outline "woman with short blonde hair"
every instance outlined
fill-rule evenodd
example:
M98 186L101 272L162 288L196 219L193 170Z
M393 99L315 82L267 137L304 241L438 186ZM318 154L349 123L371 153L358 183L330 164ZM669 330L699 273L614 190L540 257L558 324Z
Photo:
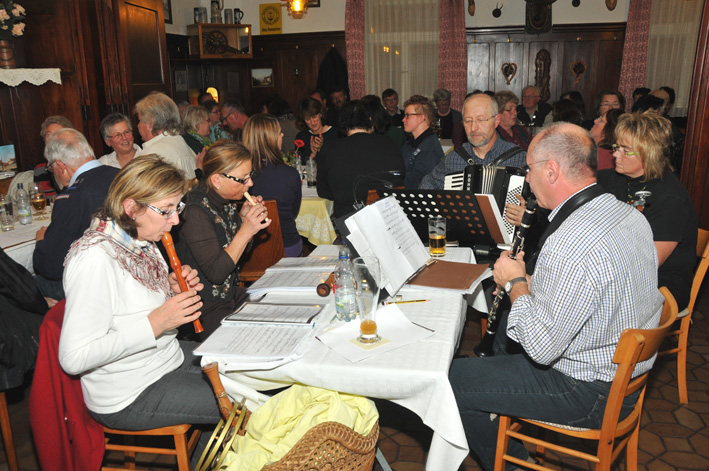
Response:
M614 147L615 169L598 171L598 182L620 200L638 207L643 213L652 228L658 259L658 286L667 286L675 298L680 310L688 305L695 263L698 226L696 213L688 192L673 173L668 159L672 134L669 120L653 112L622 114L615 128L615 142Z
M205 107L201 106L190 105L184 110L183 125L185 133L183 137L185 141L196 154L199 154L205 147L209 147L212 143L210 139L210 130L209 113Z

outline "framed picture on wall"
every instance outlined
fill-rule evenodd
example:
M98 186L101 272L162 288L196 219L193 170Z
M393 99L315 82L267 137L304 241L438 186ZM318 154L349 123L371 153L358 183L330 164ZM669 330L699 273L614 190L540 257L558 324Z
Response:
M271 68L263 68L261 69L252 69L251 72L252 87L273 87L273 72Z
M164 14L164 20L166 24L173 24L172 15L171 0L163 0Z
M307 3L308 7L320 7L321 0L309 0Z

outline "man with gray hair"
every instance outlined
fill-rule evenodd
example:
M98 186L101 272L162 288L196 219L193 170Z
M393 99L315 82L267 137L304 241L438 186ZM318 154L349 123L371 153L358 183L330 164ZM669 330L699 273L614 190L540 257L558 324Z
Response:
M249 117L248 117L242 104L237 100L227 100L222 105L220 113L220 118L223 128L234 135L234 140L240 141L241 130Z
M525 254L514 260L505 251L494 265L494 282L505 289L512 304L505 326L500 325L496 334L519 344L524 353L510 353L504 348L495 348L493 357L456 359L452 364L449 376L471 451L485 470L493 470L499 414L585 428L598 428L602 422L607 398L618 367L612 360L622 331L629 328L646 329L658 327L664 300L657 287L657 258L651 229L643 215L631 206L616 200L596 184L597 148L589 133L580 127L569 123L556 123L538 134L531 143L526 156L527 180L541 207L550 210L550 224L542 238L539 254ZM521 460L532 461L521 442L510 439L508 453ZM630 413L639 395L639 391L626 398L620 413L621 420ZM633 377L644 373L652 367L653 359L636 364ZM527 272L524 259L536 265L531 276ZM496 346L505 345L504 338L495 338Z
M448 153L436 166L433 170L422 179L419 188L424 189L443 189L445 176L462 172L468 164L479 164L486 165L498 161L498 165L520 167L524 164L525 152L515 145L503 140L497 133L496 129L500 122L497 103L492 97L483 93L478 93L468 97L465 101L463 107L463 124L468 141L462 147Z
M549 103L544 102L540 102L541 98L541 92L539 88L535 86L528 86L523 89L522 94L522 104L517 106L518 120L525 125L539 128L543 126L545 118L553 109Z
M57 182L66 189L56 198L52 212L50 225L36 232L36 245L33 257L34 269L37 275L36 280L42 294L47 297L58 299L64 298L61 283L63 272L63 262L71 244L80 237L89 226L92 216L102 205L107 195L110 184L119 170L113 167L103 165L95 159L93 150L83 135L74 129L63 128L48 136L45 149L48 170L53 173Z
M440 88L433 92L433 100L436 106L436 116L440 130L440 139L451 139L453 134L453 130L455 123L462 121L462 116L461 112L451 108L451 93L448 89Z

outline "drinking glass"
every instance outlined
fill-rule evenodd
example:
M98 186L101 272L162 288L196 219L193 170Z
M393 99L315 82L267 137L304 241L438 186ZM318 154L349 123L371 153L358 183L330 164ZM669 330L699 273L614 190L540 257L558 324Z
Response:
M44 194L40 189L38 185L33 185L31 193L31 202L32 206L36 212L36 220L42 220L46 219L44 212L47 205L47 200Z
M0 230L5 231L9 231L14 229L13 211L12 206L12 202L11 198L7 195L0 195Z
M307 180L307 187L315 187L317 180L317 171L316 162L313 160L308 160L306 164Z
M429 249L431 257L443 257L446 252L446 219L442 216L432 216L428 218L429 245Z
M355 277L355 296L360 314L360 335L358 338L359 342L370 344L382 339L377 333L376 314L381 286L381 274L379 261L375 256L355 258L352 263Z

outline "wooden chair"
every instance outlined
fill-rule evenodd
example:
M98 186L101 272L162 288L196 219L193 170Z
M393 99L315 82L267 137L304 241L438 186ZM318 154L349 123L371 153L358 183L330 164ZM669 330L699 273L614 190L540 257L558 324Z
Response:
M201 434L201 430L194 429L188 441L187 434L191 427L187 424L177 425L141 431L126 431L104 427L104 433L106 437L105 447L107 451L119 451L124 453L124 468L103 466L101 471L116 471L126 469L135 469L135 453L145 453L176 456L178 471L190 471L190 458L196 446ZM131 443L134 437L146 437L149 436L172 436L174 441L174 448L147 446L137 446ZM129 444L111 443L111 435L119 435L124 437Z
M709 266L709 230L698 229L697 254L700 260L696 270L692 285L689 305L677 315L680 322L679 329L668 332L667 336L675 338L677 342L677 347L662 351L658 354L662 356L677 352L677 380L680 404L688 404L688 396L686 380L686 370L687 348L689 327L692 322L692 315L697 297L705 275Z
M494 471L504 471L506 461L525 468L551 471L551 468L521 460L506 453L510 437L516 438L526 443L535 444L542 458L546 447L559 453L582 459L594 463L596 471L609 471L612 464L625 449L626 453L626 471L637 471L637 454L640 420L649 371L631 380L631 376L636 364L653 357L677 316L678 309L675 300L666 287L660 289L665 299L659 327L654 329L627 329L622 333L614 354L613 362L619 365L612 384L600 429L584 429L526 419L509 417L500 416ZM567 436L599 441L595 455L545 441L519 432L523 423L532 425ZM640 393L633 411L624 419L619 422L619 416L624 398L640 389Z
M268 200L263 203L266 207L268 212L268 216L272 221L268 227L260 231L253 239L253 249L249 254L245 253L242 257L245 257L241 265L239 276L241 285L244 286L245 282L252 282L257 280L264 274L266 269L278 262L285 254L280 222L277 209L277 204L275 200Z

